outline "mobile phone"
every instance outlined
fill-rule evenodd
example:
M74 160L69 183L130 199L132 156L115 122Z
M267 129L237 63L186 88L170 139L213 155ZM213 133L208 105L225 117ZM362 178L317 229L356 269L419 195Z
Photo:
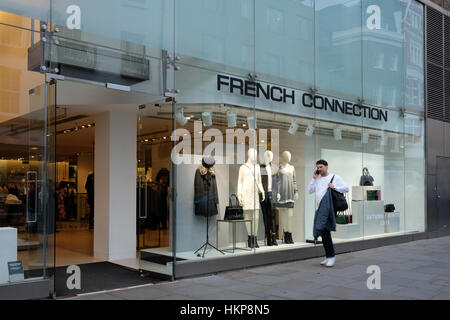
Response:
M315 171L316 176L317 175L321 174L320 173L318 169Z

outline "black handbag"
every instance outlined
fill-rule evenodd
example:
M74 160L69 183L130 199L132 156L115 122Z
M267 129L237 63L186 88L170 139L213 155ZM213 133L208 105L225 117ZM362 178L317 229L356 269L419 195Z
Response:
M333 205L335 212L339 212L346 211L348 208L348 204L344 195L344 194L339 192L334 189L331 189L331 190ZM333 177L330 183L333 183L334 177L333 175Z
M387 213L391 213L395 211L395 207L394 204L386 204L385 206L385 210L383 210Z
M232 194L229 199L229 206L226 207L225 213L224 220L243 220L244 218L244 211L242 207L239 203L239 200L236 194ZM234 205L233 206L232 200L233 196L236 200L236 204Z

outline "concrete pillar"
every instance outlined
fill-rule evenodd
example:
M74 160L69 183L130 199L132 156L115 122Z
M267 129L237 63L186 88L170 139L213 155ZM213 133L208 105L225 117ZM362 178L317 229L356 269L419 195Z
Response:
M107 112L97 116L95 126L95 193L94 256L107 261L136 258L136 157L137 113L133 112Z

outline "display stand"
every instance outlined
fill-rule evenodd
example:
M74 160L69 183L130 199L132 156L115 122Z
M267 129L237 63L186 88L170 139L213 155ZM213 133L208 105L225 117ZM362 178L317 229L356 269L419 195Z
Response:
M204 249L203 252L202 258L204 258L207 247L209 246L212 248L225 255L226 254L222 251L218 249L209 242L209 215L207 215L206 218L207 218L206 229L206 242L198 249L193 253L195 254L203 248ZM200 254L197 255L200 256Z
M219 239L218 236L219 222L226 223L231 223L232 225L232 248L230 249L223 249L224 252L229 252L234 253L236 249L248 251L252 251L252 248L240 248L236 247L236 224L239 223L246 223L250 222L251 224L251 234L253 234L253 220L249 219L248 220L244 219L242 220L217 220L216 223L216 229L217 239ZM217 241L217 246L220 247L218 243Z

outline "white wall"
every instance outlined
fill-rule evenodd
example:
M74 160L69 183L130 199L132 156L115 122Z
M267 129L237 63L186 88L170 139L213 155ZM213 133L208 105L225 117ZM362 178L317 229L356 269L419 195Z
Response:
M96 116L95 141L95 207L94 254L96 258L112 260L136 258L136 151L137 122L136 113L130 112L108 112Z

